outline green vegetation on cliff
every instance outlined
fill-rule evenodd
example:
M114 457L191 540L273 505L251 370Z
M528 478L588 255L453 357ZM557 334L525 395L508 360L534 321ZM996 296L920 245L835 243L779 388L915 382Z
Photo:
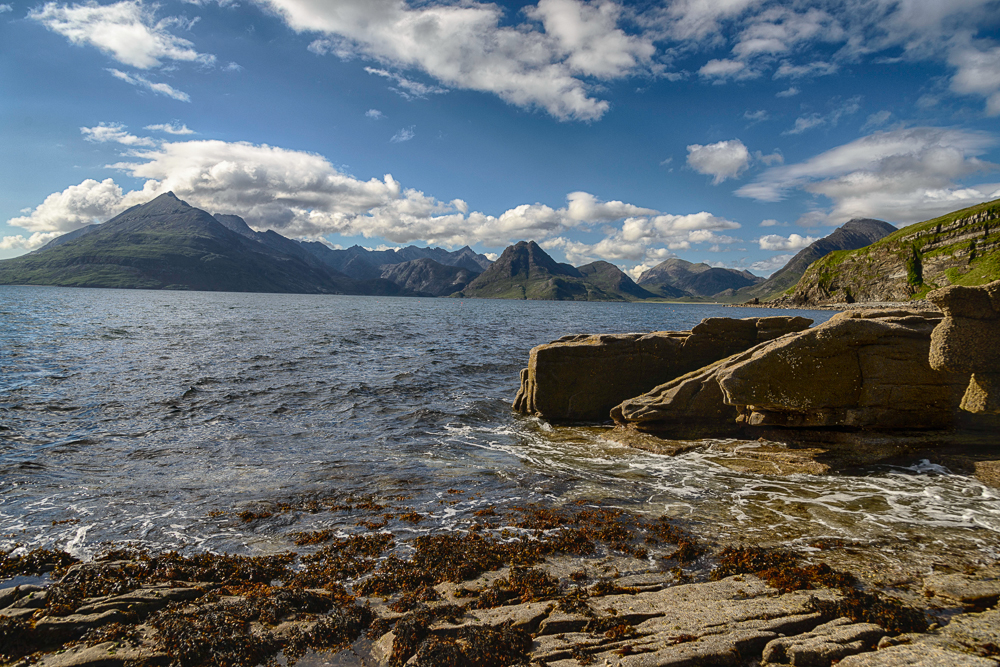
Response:
M816 305L841 302L902 301L921 298L931 290L950 285L981 285L1000 278L1000 200L995 200L903 228L868 246L859 249L832 252L812 264L799 281L783 298L784 302L801 305Z

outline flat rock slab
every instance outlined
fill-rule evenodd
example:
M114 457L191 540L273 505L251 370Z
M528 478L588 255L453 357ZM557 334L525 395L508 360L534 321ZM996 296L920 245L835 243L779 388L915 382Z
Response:
M846 657L839 663L837 667L997 667L1000 663L994 660L923 645L899 645L873 652Z
M170 664L170 659L167 655L153 652L120 647L114 642L108 642L89 647L81 646L72 647L61 653L44 656L39 662L33 664L37 667L124 667L138 664L151 667Z
M817 627L813 630L804 634L776 639L768 643L763 652L763 661L767 664L789 664L798 667L827 667L848 656L873 650L877 643L886 633L880 626L868 623L855 623L846 618L840 618Z
M923 589L926 595L944 598L955 601L963 605L983 608L995 605L1000 597L1000 577L986 578L982 576L972 577L962 574L932 575L924 580Z
M767 644L785 635L798 635L812 631L825 619L811 608L811 598L836 599L838 594L828 590L798 591L781 595L757 577L743 574L714 582L680 585L652 591L586 597L587 608L575 613L560 609L555 601L525 603L469 612L456 623L438 623L431 626L431 633L454 636L464 627L512 625L536 633L531 659L540 660L552 667L577 667L581 660L601 663L640 666L737 665L746 659L759 657ZM860 636L870 643L865 628L831 628L825 636L828 643L857 641ZM386 664L394 638L390 632L377 641L372 653L381 664Z

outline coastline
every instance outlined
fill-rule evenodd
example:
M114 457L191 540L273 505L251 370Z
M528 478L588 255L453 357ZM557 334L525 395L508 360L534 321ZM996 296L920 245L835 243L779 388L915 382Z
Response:
M544 665L566 667L589 663L662 665L786 663L793 651L824 651L828 662L857 656L890 666L899 651L928 651L957 665L992 665L998 653L994 639L1000 612L993 609L1000 594L1000 562L952 562L929 573L881 567L882 558L858 544L822 539L803 549L708 543L666 516L655 518L590 503L560 508L523 507L504 512L487 506L458 530L429 533L412 539L363 525L394 514L418 524L420 513L393 498L359 497L349 503L362 529L343 537L338 530L300 533L297 552L260 556L150 554L129 545L115 545L89 563L76 563L65 553L36 551L3 562L4 576L57 573L57 581L45 588L28 585L0 591L0 649L6 665L50 667L96 667L169 664L222 667L259 664L340 665ZM968 630L959 639L945 631L950 626ZM253 523L260 513L240 519ZM303 508L274 508L290 513Z

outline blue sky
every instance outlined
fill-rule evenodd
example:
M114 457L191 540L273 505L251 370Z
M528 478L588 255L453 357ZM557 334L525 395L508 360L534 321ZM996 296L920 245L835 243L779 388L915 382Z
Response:
M562 262L608 260L635 274L672 256L769 274L808 243L853 217L876 217L901 226L1000 196L1000 3L996 0L833 0L826 2L715 0L619 3L608 0L545 0L489 4L472 0L134 0L76 3L0 0L0 224L0 258L22 254L65 232L103 220L166 191L211 212L241 214L253 227L344 246L440 245L496 253L520 239L534 239Z

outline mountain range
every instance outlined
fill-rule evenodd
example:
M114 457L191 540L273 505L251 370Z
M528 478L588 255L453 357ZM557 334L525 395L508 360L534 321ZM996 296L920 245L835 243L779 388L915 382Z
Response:
M568 264L558 263L533 241L522 241L507 248L493 264L455 295L460 297L545 300L610 301L632 301L657 298L654 294L640 287L618 268L608 262L598 261L577 268Z
M417 296L437 296L461 289L490 262L467 247L453 253L437 248L406 247L395 251L371 251L358 247L336 251L320 243L298 242L271 231L257 232L236 215L212 215L180 200L172 193L166 193L147 203L129 209L105 223L91 225L58 237L36 252L0 262L0 284L23 284L128 288ZM408 275L401 284L381 274Z
M272 231L256 232L240 216L207 213L167 193L108 220L62 235L35 252L0 262L0 284L21 284L127 288L520 299L608 301L673 300L711 300L732 303L753 301L806 306L847 301L895 301L917 298L933 288L950 284L981 284L1000 277L1000 199L898 230L883 220L855 219L799 252L785 266L766 280L750 273L672 258L642 273L637 282L609 262L597 261L578 267L557 262L532 240L509 246L495 262L467 247L454 251L413 246L375 251L358 246L338 250L321 243L292 240Z

